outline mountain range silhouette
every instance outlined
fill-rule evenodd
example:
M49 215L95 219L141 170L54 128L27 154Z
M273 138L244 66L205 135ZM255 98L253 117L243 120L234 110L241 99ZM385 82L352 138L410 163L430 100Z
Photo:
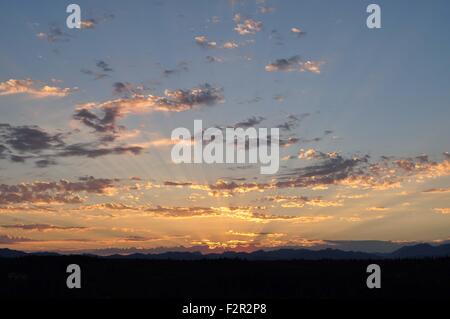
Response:
M328 248L320 250L286 248L273 250L260 250L252 252L236 252L228 251L220 253L181 252L173 251L151 254L135 253L124 255L118 254L114 254L106 256L99 256L91 254L81 254L88 256L95 256L99 258L112 259L137 259L160 260L182 260L225 259L260 260L312 260L331 259L335 260L364 259L385 259L445 257L450 256L450 244L436 245L425 244L420 244L402 247L390 253L370 253L358 251L346 251ZM28 253L21 251L5 248L0 250L0 257L5 258L13 258L29 256L57 256L64 255L54 252L34 252Z

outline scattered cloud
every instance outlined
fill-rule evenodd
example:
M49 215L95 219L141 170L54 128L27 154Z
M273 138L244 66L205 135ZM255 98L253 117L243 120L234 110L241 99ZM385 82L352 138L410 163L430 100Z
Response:
M232 127L236 128L240 127L242 128L246 128L253 127L259 124L265 120L265 118L260 116L252 116L252 117L237 123Z
M292 114L288 116L286 121L281 124L280 123L277 127L281 129L281 130L290 131L297 127L303 120L309 116L310 116L310 113L302 113L304 114L296 115L292 115Z
M170 69L164 69L163 73L166 77L178 74L182 72L186 72L189 70L188 63L186 62L179 62L174 68Z
M204 48L215 48L217 47L217 43L214 41L209 41L207 37L205 36L196 36L194 39L197 45L198 44L200 46Z
M212 62L220 63L224 62L224 59L220 57L212 56L208 56L210 55L206 56L206 59L208 63L214 63Z
M64 32L62 28L54 24L52 24L51 26L50 24L48 31L44 32L40 32L36 34L37 37L41 39L45 40L51 43L60 42L69 42L72 37L71 35L65 32Z
M87 69L81 69L81 72L87 75L93 76L95 80L101 79L109 76L109 73L114 71L110 65L106 62L102 60L98 60L95 65L96 69L95 70Z
M314 149L309 149L307 150L301 149L298 155L299 160L300 159L311 160L322 160L339 157L339 154L336 152L331 152L325 153L318 151Z
M279 59L265 66L265 70L269 72L295 72L293 71L300 72L308 72L316 74L321 74L321 67L324 63L323 61L303 60L298 56L294 56L287 59Z
M297 168L286 168L269 182L240 182L240 180L229 180L219 179L215 183L203 184L193 183L189 185L183 185L195 190L207 191L209 196L220 197L226 197L255 191L260 192L277 189L294 188L325 189L332 185L348 187L354 189L364 189L383 190L401 187L401 182L414 180L421 182L425 179L450 175L450 162L446 160L439 162L422 162L419 166L414 166L414 170L396 167L397 158L390 158L388 162L383 158L378 162L372 163L368 155L357 155L347 158L336 152L324 153L312 149L300 152L300 157L314 162L314 164ZM416 158L411 158L410 161L420 161Z
M54 86L50 86L35 80L29 78L22 80L14 79L10 79L4 82L0 82L0 96L20 94L27 94L31 96L36 98L55 97L64 97L72 93L78 89L77 87L71 88L62 88Z
M262 22L253 20L254 19L246 19L241 23L237 23L236 28L235 26L234 30L241 35L247 35L254 34L262 30L263 25ZM241 19L237 20L240 21L240 20Z
M276 10L274 7L264 6L260 6L259 8L259 12L263 14L272 13Z
M433 210L438 213L443 214L450 214L450 208L434 208Z
M223 101L223 94L222 89L213 87L209 84L205 84L189 90L177 89L179 90L166 90L163 96L133 94L132 96L107 101L100 103L86 103L78 105L74 115L74 119L78 120L88 127L93 128L95 132L117 133L124 128L117 125L117 120L131 113L143 113L152 111L167 112L181 112L190 110L198 106L211 106Z
M306 33L299 28L297 27L292 27L291 29L291 33L298 37L300 37L306 34Z
M222 45L222 48L227 49L235 49L239 47L239 45L237 43L230 41L226 42Z

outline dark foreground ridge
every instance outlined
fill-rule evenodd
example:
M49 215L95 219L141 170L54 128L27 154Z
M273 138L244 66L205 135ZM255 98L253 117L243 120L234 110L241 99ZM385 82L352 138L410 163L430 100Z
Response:
M418 298L433 299L450 299L450 257L429 257L429 247L418 245L395 251L389 258L383 257L369 258L371 254L340 252L325 250L317 253L314 258L300 259L308 255L305 250L294 251L286 250L248 254L246 259L234 258L241 256L229 253L216 256L203 256L199 254L166 254L151 256L114 256L106 257L73 255L29 254L2 249L2 255L10 258L0 258L0 299L8 298L59 299L96 298L102 299L125 298L184 300L207 299L211 300L236 299L268 300L275 299L295 299L300 300L331 299L390 300ZM81 267L82 289L68 289L66 285L67 274L66 269L69 264L76 264ZM381 289L368 289L366 285L367 274L366 270L368 265L375 263L381 267ZM428 258L417 258L419 252ZM410 258L412 252L415 258Z

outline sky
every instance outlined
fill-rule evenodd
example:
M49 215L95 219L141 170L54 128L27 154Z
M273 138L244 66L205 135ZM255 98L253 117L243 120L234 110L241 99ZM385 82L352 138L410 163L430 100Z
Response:
M248 251L289 246L326 247L356 241L400 243L448 241L450 234L450 89L449 1L379 1L382 29L369 29L366 25L368 1L338 1L201 0L195 1L79 1L82 22L80 30L66 27L66 1L1 1L0 11L0 246L31 251L40 250L85 251L97 249L144 249L233 250ZM172 130L183 126L192 131L195 119L201 119L204 127L280 128L280 169L275 175L260 175L260 164L176 164L171 160Z

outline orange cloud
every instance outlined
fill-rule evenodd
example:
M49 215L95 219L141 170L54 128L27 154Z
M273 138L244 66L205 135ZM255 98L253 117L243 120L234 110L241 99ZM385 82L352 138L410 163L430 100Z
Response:
M41 84L31 79L20 80L16 79L10 79L4 82L0 82L0 96L5 95L24 94L28 94L32 96L37 98L52 97L64 97L74 92L78 88L62 88Z
M441 214L450 214L450 208L434 208L433 210Z

